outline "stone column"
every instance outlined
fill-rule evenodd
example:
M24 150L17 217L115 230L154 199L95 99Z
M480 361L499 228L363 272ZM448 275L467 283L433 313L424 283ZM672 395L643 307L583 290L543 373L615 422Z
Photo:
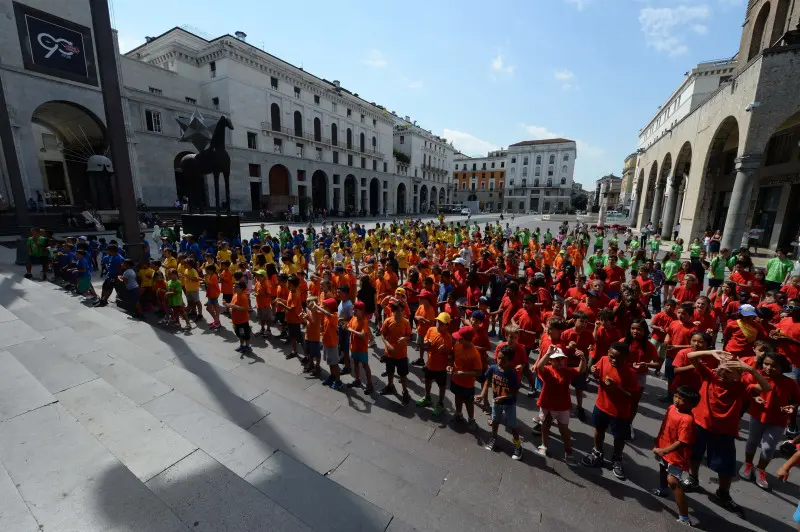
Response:
M746 224L750 200L757 172L761 165L761 155L744 155L735 159L736 176L724 228L718 228L723 230L721 247L732 249L747 245L747 237L744 232L748 230Z
M672 229L675 221L677 206L678 208L678 199L681 180L679 176L673 175L670 179L670 187L669 194L665 208L663 221L663 226L661 236L662 240L671 240L672 234Z
M607 199L606 184L601 182L600 189L600 195L599 199L600 205L598 220L598 225L604 225L607 208Z
M652 210L650 214L650 221L653 225L654 229L658 227L658 224L661 214L665 183L659 180L658 179L656 185Z
M631 225L635 227L637 224L638 216L638 212L640 204L640 201L643 190L641 192L637 191L633 192L633 196L631 214ZM642 221L645 223L646 225L646 221Z

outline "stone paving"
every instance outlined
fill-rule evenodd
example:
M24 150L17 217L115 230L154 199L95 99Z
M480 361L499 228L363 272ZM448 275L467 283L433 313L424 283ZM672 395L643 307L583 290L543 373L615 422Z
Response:
M677 530L674 502L652 497L647 490L659 482L651 448L665 409L654 399L663 392L664 382L651 375L635 426L637 439L625 449L628 482L617 481L608 469L567 468L557 435L553 435L548 459L535 455L538 438L531 435L534 400L521 396L518 416L522 425L524 462L512 462L510 434L503 432L497 453L482 448L489 434L485 415L478 413L479 431L472 434L450 424L451 415L433 420L429 410L402 405L397 397L370 397L352 390L335 392L303 374L297 360L286 361L282 342L254 339L257 362L238 358L230 322L223 317L223 331L211 332L204 321L187 333L161 329L152 317L146 322L134 320L112 304L99 310L51 283L22 279L21 268L9 264L9 249L0 256L0 532L127 530L136 531L309 530L332 531L611 530ZM731 493L747 510L747 522L712 504L705 493L691 494L691 516L700 529L790 530L798 493L795 483L779 483L772 477L773 492L764 492L753 484L736 480ZM574 444L580 456L591 448L591 427L573 418ZM414 400L422 394L421 372L413 368L409 386ZM702 486L713 492L716 481L704 467L701 471ZM370 354L377 370L379 349ZM590 393L585 405L591 409L595 394ZM773 474L781 460L774 461L769 471Z

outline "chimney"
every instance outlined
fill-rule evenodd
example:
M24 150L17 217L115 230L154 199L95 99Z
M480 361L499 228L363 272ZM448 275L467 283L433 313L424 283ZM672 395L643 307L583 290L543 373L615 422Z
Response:
M146 43L149 43L156 39L155 38L151 36L147 36L145 37Z
M236 31L234 35L235 35L236 38L242 41L246 42L247 35L245 32L241 31Z
M340 88L340 84L339 80L333 80L333 85L338 89Z
M411 121L409 116L407 115L405 115L404 118L407 122L410 122Z

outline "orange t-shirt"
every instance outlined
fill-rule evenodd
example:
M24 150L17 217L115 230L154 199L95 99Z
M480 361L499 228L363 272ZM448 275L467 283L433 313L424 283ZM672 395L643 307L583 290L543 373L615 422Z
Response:
M269 277L269 283L270 295L273 299L277 297L279 284L277 275L274 274Z
M434 324L432 322L436 319L436 312L434 308L429 305L426 307L421 304L420 305L415 313L415 318L423 318L430 321L431 323L423 323L417 322L417 332L420 337L424 337L428 331Z
M234 290L233 285L233 277L230 271L225 269L221 271L220 276L221 286L221 290L222 294L233 294Z
M435 327L431 327L425 335L424 340L429 343L429 351L428 360L426 366L429 371L445 371L449 362L449 358L453 343L452 337L447 333L443 334Z
M319 297L321 290L321 283L319 279L315 277L309 287L309 293L310 295L315 297Z
M451 382L466 388L473 388L477 377L473 375L467 376L459 376L454 374L458 371L480 371L482 367L482 363L479 353L474 345L466 348L462 343L458 342L454 348L454 352L453 375L451 375Z
M206 285L206 294L207 298L211 299L215 299L219 297L220 293L220 289L218 277L216 274L211 274L206 277L205 281Z
M285 309L285 319L288 324L297 324L301 323L300 315L302 308L299 292L296 290L288 292L287 306Z
M383 278L384 280L384 288L386 291L386 293L391 293L392 295L398 286L398 282L399 280L397 274L393 272L386 271Z
M309 287L308 283L305 279L301 279L298 288L298 292L301 304L308 299L309 291Z
M263 281L256 281L254 289L256 300L256 307L260 309L269 307L271 303L271 299L269 291L269 282L265 280Z
M234 294L232 298L231 304L245 308L246 310L231 309L231 319L233 324L241 324L249 321L249 297L244 293L239 294Z
M288 300L289 292L289 288L279 285L278 285L276 291L275 298L277 299ZM277 311L286 311L282 306L276 305Z
M354 334L350 333L350 349L352 353L364 353L368 352L368 344L370 336L369 324L365 318L360 319L354 315L348 323L347 328L367 334L363 339Z
M305 335L306 341L319 342L321 337L321 313L314 311L309 311L309 315L310 319L306 326Z
M399 339L405 337L410 337L412 333L411 327L409 321L402 316L399 320L395 320L394 316L389 316L384 322L381 328L381 334L385 341L395 345L394 353L390 353L387 347L386 352L387 356L398 359L407 358L407 341L398 344Z
M338 317L336 313L329 316L325 316L322 326L323 331L322 342L324 347L338 347Z

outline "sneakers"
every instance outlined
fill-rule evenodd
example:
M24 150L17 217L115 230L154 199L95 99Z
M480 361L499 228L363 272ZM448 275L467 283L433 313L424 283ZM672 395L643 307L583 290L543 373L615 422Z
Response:
M534 419L534 424L531 430L533 435L541 435L542 432L541 423L537 418Z
M576 416L580 421L585 422L586 418L586 414L585 410L581 407L577 407L576 410Z
M729 511L736 514L744 520L744 509L732 499L729 493L723 493L718 489L710 499L717 504Z
M355 380L347 384L347 388L360 388L362 385L362 381L361 383L360 379L355 379Z
M691 520L687 517L679 517L676 521L678 524L690 527L693 527Z
M699 482L698 478L690 474L681 479L681 484L684 490L689 491L696 490L699 486Z
M512 459L516 461L521 461L523 456L523 452L521 444L516 446L515 447L512 455Z
M578 466L578 463L573 453L567 453L569 454L565 454L565 456L564 460L567 466L573 468Z
M409 392L406 390L404 390L402 394L402 402L403 404L407 404L410 402L411 398Z
M589 467L601 467L603 463L604 458L604 454L599 450L593 449L590 453L584 456L582 460L583 465Z
M755 482L757 486L765 490L769 490L769 484L767 478L766 472L764 469L760 469L756 468Z
M652 494L657 497L663 498L667 497L667 490L659 487L658 488L654 488L648 491Z
M295 358L298 356L296 352L291 352L285 355L285 359L288 360Z
M432 401L430 397L423 397L423 398L417 401L416 404L419 407L427 407L431 405Z
M537 454L543 457L546 457L547 455L547 447L543 445L539 445L537 448Z
M371 395L374 393L374 389L371 385L364 389L364 394L367 395Z
M432 412L432 416L439 416L443 414L444 410L444 406L442 404L438 404L433 408Z
M749 480L752 478L753 472L754 467L752 463L745 463L739 471L739 476L744 480Z
M334 380L333 378L329 376L329 377L322 381L322 385L328 387L332 384L333 384Z
M612 471L615 477L620 480L628 480L624 472L622 461L618 459L613 460Z
M344 385L341 380L335 380L330 386L330 388L337 391L341 389Z
M478 426L474 418L470 418L472 419L469 419L467 425L467 429L471 431L476 431L478 430Z
M382 389L379 393L379 394L383 396L395 394L397 393L395 387L392 385L388 385Z
M496 439L492 436L486 444L484 448L490 451L494 451L495 449L496 443Z
M411 362L411 365L419 367L421 367L425 365L424 359L423 361L422 357Z
M245 346L244 345L240 345L234 350L237 352L241 353L245 350Z
M26 273L24 276L24 278L28 279L32 279L32 277L33 277L31 273Z

